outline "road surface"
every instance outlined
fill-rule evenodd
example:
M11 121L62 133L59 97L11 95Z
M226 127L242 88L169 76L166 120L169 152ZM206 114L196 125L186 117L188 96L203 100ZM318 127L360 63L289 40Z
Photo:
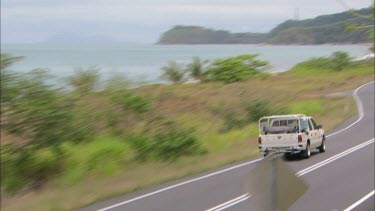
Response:
M296 173L296 175L307 183L309 188L305 194L297 200L289 210L302 210L306 211L313 210L374 210L374 98L374 81L360 87L354 91L353 95L358 105L358 115L348 120L326 135L327 139L326 144L327 149L325 153L312 152L310 159L289 159L285 161ZM259 162L262 158L257 159L226 166L197 175L160 185L94 204L81 210L101 210L158 211L188 211L221 210L232 210L237 211L260 210L244 186L250 172ZM287 189L284 194L289 194Z

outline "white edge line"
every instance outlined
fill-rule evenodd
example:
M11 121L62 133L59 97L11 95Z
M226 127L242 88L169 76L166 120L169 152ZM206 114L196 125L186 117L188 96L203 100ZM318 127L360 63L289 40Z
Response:
M246 196L248 197L243 198L232 203L220 208L214 211L220 211L232 206L233 206L246 200L250 198L250 196Z
M255 160L254 160L238 165L229 168L216 172L200 177L180 183L161 189L141 196L125 201L115 204L111 206L100 209L97 211L104 211L123 205L140 199L145 198L149 196L154 195L161 192L190 183L204 179L219 174L244 166L257 162L263 159L264 158L259 158ZM374 83L374 81L371 81L359 87L354 91L353 96L358 106L359 118L358 120L347 127L336 132L328 135L325 137L328 137L334 135L347 129L351 127L362 119L364 115L363 110L363 106L361 100L359 99L358 92L361 88L369 84Z
M300 177L323 166L328 164L355 151L356 151L370 144L374 143L374 138L370 140L363 143L343 152L329 158L315 165L300 171L294 175L298 177ZM217 206L209 209L205 211L219 211L234 205L243 201L249 198L250 198L251 195L245 199L239 199L245 197L245 195L246 195L250 194L248 193L224 203ZM371 195L369 194L370 196L366 196L348 208L343 211L349 211L353 208L357 206L369 197L372 196ZM373 195L374 194L373 191L372 194ZM232 204L227 204L230 203Z
M368 145L374 142L372 141L369 142L363 145L355 147L355 149L351 149L350 151L346 151L330 158L323 161L313 166L308 168L301 171L296 174L297 176L301 176L309 172L321 167L338 159L351 153L364 147Z
M336 159L346 155L347 154L351 153L357 150L374 142L374 138L351 148L345 151L335 155L329 158L311 166L296 173L296 175L302 174L307 171L311 171L309 170L314 169L317 167L326 164L324 163L328 163Z
M140 199L145 198L149 196L154 195L158 193L184 185L190 183L204 179L210 177L229 171L244 166L254 163L255 163L263 159L264 158L258 158L258 159L247 162L216 172L200 177L196 178L183 182L164 188L138 197L125 201L115 204L111 206L100 209L97 211L103 211L107 210L126 204Z
M344 152L318 163L320 165L317 165L312 168L305 169L301 171L296 174L298 177L303 176L303 175L308 173L314 170L330 163L338 159L356 151L370 144L374 143L374 139L372 139L363 144L362 144L352 148L351 150L347 151Z
M250 197L248 193L246 194L245 194L233 199L221 204L207 210L205 211L214 211L218 210L224 206L229 205L227 204L232 204L234 202L238 200L240 200L244 198L248 198Z
M374 196L375 190L372 191L362 198L350 206L343 211L350 211L366 200L372 196L373 194Z
M374 81L372 81L370 82L365 84L357 88L353 93L353 97L355 100L358 106L358 111L359 117L355 122L344 128L340 130L326 136L327 137L335 135L339 133L348 129L360 121L364 116L363 106L362 102L359 97L358 92L361 88L369 84L374 83Z

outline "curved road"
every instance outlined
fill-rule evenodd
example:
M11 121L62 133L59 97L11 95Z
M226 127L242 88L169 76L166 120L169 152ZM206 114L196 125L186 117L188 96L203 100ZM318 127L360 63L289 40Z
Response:
M328 210L374 210L374 98L374 82L370 82L354 91L353 95L358 105L358 115L345 122L328 134L326 145L328 150L324 153L313 153L309 160L294 159L288 160L285 162L295 171L297 176L301 178L309 185L309 190L288 210ZM258 159L230 165L201 174L129 194L94 204L80 210L98 210L163 211L178 211L229 210L241 211L258 210L251 197L251 193L247 193L243 186L249 173L261 158ZM289 190L285 190L286 195Z

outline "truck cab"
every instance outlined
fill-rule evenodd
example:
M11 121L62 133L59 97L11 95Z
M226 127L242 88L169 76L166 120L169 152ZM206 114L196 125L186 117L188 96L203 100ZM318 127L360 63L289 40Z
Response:
M311 154L311 149L317 148L320 152L324 152L326 148L324 131L321 125L318 125L312 117L301 114L296 114L292 115L282 115L262 117L259 121L259 133L258 142L260 153L264 156L271 152L290 154L301 154L304 158L309 158Z

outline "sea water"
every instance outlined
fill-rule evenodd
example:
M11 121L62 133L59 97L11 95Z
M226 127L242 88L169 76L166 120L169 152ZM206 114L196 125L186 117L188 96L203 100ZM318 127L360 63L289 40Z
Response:
M158 83L163 82L161 78L162 72L161 67L167 65L169 61L175 60L182 65L188 64L194 56L198 56L203 60L211 60L244 54L259 54L258 59L269 61L271 66L268 72L279 72L288 70L298 63L313 57L329 56L336 51L341 51L348 52L352 57L357 58L362 57L370 53L368 45L306 45L302 46L294 45L186 45L164 45L142 44L113 44L103 45L59 44L31 44L5 45L1 45L1 52L17 56L23 56L24 59L14 64L11 69L23 72L39 68L47 69L50 73L58 78L62 78L72 74L75 68L88 68L94 66L99 69L102 79L108 78L112 75L121 75L127 79L134 82Z

